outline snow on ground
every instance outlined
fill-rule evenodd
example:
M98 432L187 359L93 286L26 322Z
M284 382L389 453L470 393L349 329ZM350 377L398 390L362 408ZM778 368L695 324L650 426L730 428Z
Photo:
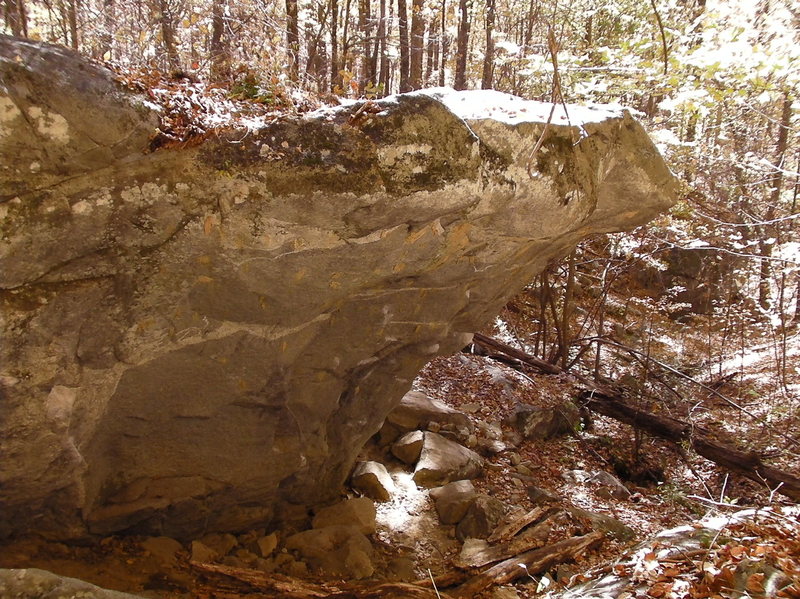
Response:
M556 104L528 100L509 94L493 90L477 90L457 91L450 88L429 88L415 93L432 97L440 101L459 117L465 120L492 119L511 125L530 122L541 123L551 120L552 124L580 126L624 116L624 108L606 105L588 105L584 106Z

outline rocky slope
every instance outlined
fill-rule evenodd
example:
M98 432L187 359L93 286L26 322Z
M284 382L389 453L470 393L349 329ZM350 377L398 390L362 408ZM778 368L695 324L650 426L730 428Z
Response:
M149 151L159 116L145 98L121 89L109 72L64 49L0 36L0 293L2 301L0 480L0 536L35 530L63 538L128 530L187 539L212 531L243 530L265 522L290 518L295 507L323 503L335 497L361 448L408 389L417 371L435 355L455 351L547 262L590 234L636 226L671 205L674 180L641 127L625 112L596 108L557 113L552 126L544 127L550 108L491 92L429 91L296 116L281 116L257 127L221 129L192 146ZM546 139L527 172L529 154L546 127Z

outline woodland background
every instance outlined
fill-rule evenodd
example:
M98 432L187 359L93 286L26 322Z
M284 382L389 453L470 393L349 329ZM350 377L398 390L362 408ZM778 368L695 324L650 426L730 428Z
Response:
M682 182L681 200L668 215L635 232L591 239L538 277L506 309L497 323L498 332L533 354L566 369L578 367L598 380L622 379L645 398L684 397L681 385L692 379L715 387L735 381L736 401L757 403L762 426L772 422L788 431L800 419L795 335L800 319L800 246L798 242L800 142L796 99L800 80L800 2L785 0L345 0L1 0L5 33L63 44L124 71L156 73L161 84L222 90L228 97L255 102L282 111L300 111L338 96L371 98L424 87L491 88L543 101L618 103L636 112ZM759 373L760 386L744 385L746 365L755 352L769 357L769 368ZM772 435L755 441L764 452L784 442ZM691 415L690 395L679 411Z

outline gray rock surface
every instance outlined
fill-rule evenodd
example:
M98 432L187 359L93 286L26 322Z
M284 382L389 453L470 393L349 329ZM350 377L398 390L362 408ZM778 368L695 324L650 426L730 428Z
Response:
M589 477L586 482L601 485L601 489L597 492L606 491L609 497L619 500L626 500L630 498L631 494L630 490L615 476L605 471L597 471Z
M566 508L572 515L588 522L593 529L606 533L622 541L626 541L635 538L635 531L616 518L605 514L585 510L574 506Z
M277 546L278 542L278 536L276 532L274 532L259 538L256 542L256 546L262 558L268 558L273 553Z
M425 438L425 432L421 431L410 431L401 436L391 447L391 453L397 458L406 464L412 465L418 461L420 456Z
M151 537L146 539L141 542L141 547L148 552L153 555L165 564L172 564L176 563L177 554L183 550L183 546L177 540L167 537L162 536L160 537Z
M477 492L470 480L457 480L437 488L431 489L430 494L434 501L434 505L441 524L456 524L464 517L469 507L477 496Z
M209 547L201 541L196 540L191 542L190 547L190 559L193 561L208 563L214 562L221 557L220 553Z
M525 489L530 500L536 505L559 502L562 498L560 496L546 489L541 488L534 485L528 485Z
M0 569L0 596L4 599L72 599L76 598L87 599L141 599L141 596L104 589L83 581L72 578L60 576L44 570L32 569Z
M354 498L320 509L313 519L313 528L321 528L332 526L354 526L364 534L373 534L376 530L376 509L372 500L367 498Z
M227 533L212 533L202 537L199 541L206 547L217 554L219 556L225 556L238 546L238 540L234 535Z
M487 539L492 532L501 521L506 512L506 506L499 500L486 494L478 494L474 501L470 504L464 516L456 526L456 537L463 542L466 538Z
M227 130L195 147L147 152L159 116L144 99L122 89L106 71L64 48L0 36L0 293L3 305L0 327L0 455L15 457L0 463L0 537L24 530L65 538L125 531L191 540L208 531L244 530L291 517L296 507L324 504L338 496L361 448L407 392L417 371L434 356L456 351L544 266L588 235L641 225L674 202L674 179L641 127L624 110L570 107L570 125L553 124L528 176L524 165L543 128L550 107L491 92L421 92L378 101L381 112L352 120L359 104L298 116L287 115L254 130ZM472 98L480 98L484 108L472 113Z
M443 485L451 481L476 478L482 474L484 463L483 458L475 452L436 433L424 432L422 450L414 471L413 479L418 486L430 488Z
M323 572L328 575L359 579L369 577L374 571L372 560L373 549L367 537L360 531L358 526L333 525L301 532L287 538L285 545L288 550L296 552L315 570Z
M368 497L377 501L384 502L389 501L395 489L395 486L385 466L379 462L369 461L357 463L355 468L351 477L351 485L355 490L359 491Z
M398 405L387 416L387 421L400 429L408 431L428 428L432 422L440 426L450 424L455 430L462 429L468 433L472 431L474 427L469 417L465 414L453 408L438 400L430 398L418 391L412 391L405 394Z
M513 413L509 418L509 424L515 428L525 439L547 439L574 431L580 422L580 415L577 406L569 401L565 401L554 407L550 408L541 408L526 404L520 404L516 406Z

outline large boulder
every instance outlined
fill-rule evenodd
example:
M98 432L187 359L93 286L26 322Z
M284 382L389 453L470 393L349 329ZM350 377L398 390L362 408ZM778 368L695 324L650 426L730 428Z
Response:
M457 524L464 516L470 506L478 495L471 481L467 480L457 480L437 488L431 489L430 494L433 500L439 519L442 524Z
M58 575L44 570L32 569L0 569L0 597L11 599L60 599L64 598L101 599L142 599L141 596L101 588L80 580Z
M483 458L475 452L438 434L431 432L425 432L420 455L414 470L413 479L418 486L430 488L440 486L452 481L477 478L482 475L484 463Z
M501 521L506 511L506 507L500 500L485 494L479 494L468 508L464 516L458 523L456 527L456 535L459 540L463 541L468 538L475 538L484 539L488 538Z
M568 434L575 431L581 420L579 411L576 405L570 401L564 401L553 407L543 408L525 404L518 404L506 422L527 439L548 439L555 436Z
M462 437L467 437L474 429L471 419L464 413L454 409L439 400L433 399L418 391L410 391L403 396L398 406L393 409L387 416L385 426L393 426L399 431L412 431L416 429L424 429L435 423L441 430L442 425L453 430Z
M285 545L288 550L295 552L315 570L330 576L359 579L371 576L375 570L372 561L373 548L366 536L355 526L334 525L321 528L316 528L298 533L287 538Z
M364 534L372 534L376 532L376 509L373 501L365 497L351 499L320 509L313 519L313 528L320 528L335 526L350 526L354 527Z
M558 110L528 175L526 164L551 109L495 92L418 92L377 101L366 111L360 103L301 116L287 115L252 129L223 128L202 143L149 152L159 116L145 98L120 88L109 72L64 48L0 36L0 381L0 537L22 530L66 537L127 531L191 540L205 532L243 530L293 516L299 507L328 503L338 496L362 446L407 392L416 373L431 357L456 351L544 266L588 235L639 226L673 203L674 179L639 124L625 111L600 107L569 109L569 120Z
M357 463L351 476L350 483L353 488L366 496L380 502L385 502L390 500L395 489L394 483L385 466L379 462L371 461L365 461Z

